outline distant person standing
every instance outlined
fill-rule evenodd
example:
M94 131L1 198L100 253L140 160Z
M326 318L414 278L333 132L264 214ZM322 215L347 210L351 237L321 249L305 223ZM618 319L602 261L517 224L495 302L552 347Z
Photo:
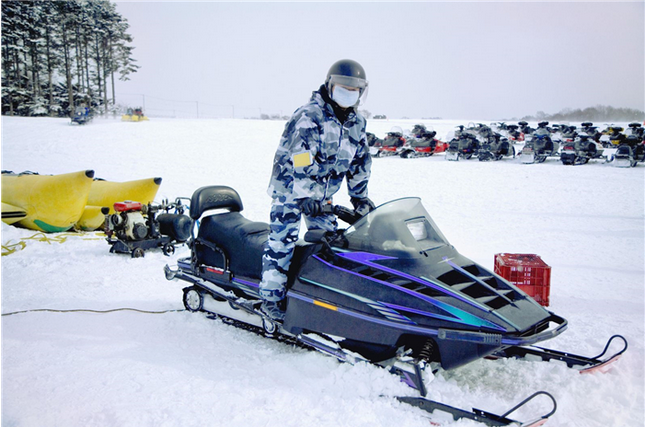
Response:
M260 295L263 300L262 311L274 320L282 321L285 315L283 304L286 293L287 277L299 231L301 217L303 213L308 229L337 230L337 223L335 215L322 212L324 204L331 203L332 197L340 188L342 181L346 177L349 196L357 214L364 215L375 207L367 195L367 186L370 175L371 161L366 136L366 119L355 110L367 97L368 85L363 67L355 61L346 59L334 63L329 70L325 82L312 96L308 103L296 110L286 125L275 156L268 192L273 199L270 216L270 232L262 262L262 279L260 285Z

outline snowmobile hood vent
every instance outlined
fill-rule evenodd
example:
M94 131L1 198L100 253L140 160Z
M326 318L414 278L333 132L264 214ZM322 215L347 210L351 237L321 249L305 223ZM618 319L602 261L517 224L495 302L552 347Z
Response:
M486 306L493 310L498 310L503 307L514 304L515 299L517 296L516 292L493 274L480 268L475 264L461 266L457 264L450 259L444 258L444 261L453 269L437 278L437 279L449 286L451 289L469 297L478 303Z

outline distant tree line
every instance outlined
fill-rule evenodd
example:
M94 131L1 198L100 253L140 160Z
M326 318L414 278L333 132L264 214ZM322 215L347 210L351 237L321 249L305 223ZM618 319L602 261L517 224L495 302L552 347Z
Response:
M535 116L525 116L520 120L531 121L539 121L562 122L568 121L575 122L579 121L606 122L643 122L645 119L645 112L636 109L624 108L616 108L609 106L598 105L594 107L588 107L584 109L573 109L567 108L562 110L558 113L552 114L547 114L539 110Z
M108 0L72 0L60 1L38 0L21 1L17 0L2 0L2 114L26 116L70 116L76 106L83 105L105 113L115 104L114 74L121 80L128 80L128 76L139 68L132 56L131 37L127 32L129 25L116 11L115 5Z

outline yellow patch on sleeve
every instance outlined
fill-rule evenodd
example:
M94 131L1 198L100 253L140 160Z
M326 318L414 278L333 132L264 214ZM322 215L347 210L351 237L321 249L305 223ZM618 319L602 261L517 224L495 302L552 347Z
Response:
M292 157L293 164L295 168L304 167L308 166L312 164L311 156L309 152L305 152L298 154L294 154Z

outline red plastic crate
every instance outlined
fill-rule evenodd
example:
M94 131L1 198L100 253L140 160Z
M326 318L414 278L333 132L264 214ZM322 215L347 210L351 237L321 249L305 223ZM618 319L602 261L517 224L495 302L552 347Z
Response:
M513 254L503 253L495 255L495 261L494 272L518 287L538 302L541 306L548 306L549 304L551 267L544 262L538 255L532 254Z

